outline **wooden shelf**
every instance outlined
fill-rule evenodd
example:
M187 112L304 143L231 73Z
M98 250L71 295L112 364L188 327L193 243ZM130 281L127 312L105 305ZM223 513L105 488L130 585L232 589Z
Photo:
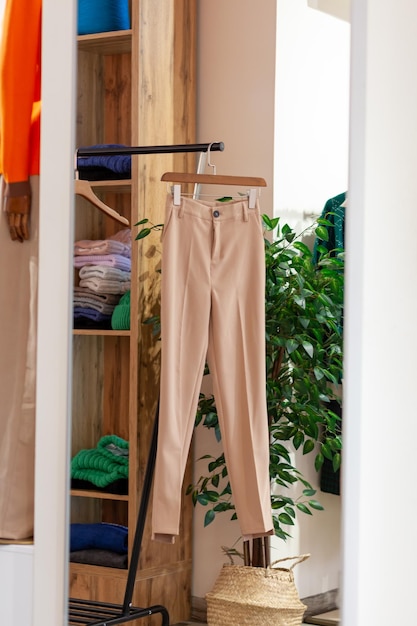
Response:
M119 337L117 336L124 337L130 337L132 331L128 330L112 330L90 329L73 329L73 335L94 336L102 336Z
M88 576L93 571L96 575L99 581L110 579L114 582L116 580L123 585L125 585L126 578L128 574L128 569L111 567L86 563L72 562L71 560L70 564L73 575L75 578L79 575L84 576Z
M70 495L74 497L90 498L94 498L103 500L128 501L129 497L128 495L116 494L99 491L79 489L70 489Z
M132 42L132 29L127 30L115 31L94 34L82 35L77 37L78 45L78 49L80 50L104 54L119 54L131 52Z
M121 193L131 193L132 179L120 179L122 180L117 180L89 181L91 187L98 191L103 191Z

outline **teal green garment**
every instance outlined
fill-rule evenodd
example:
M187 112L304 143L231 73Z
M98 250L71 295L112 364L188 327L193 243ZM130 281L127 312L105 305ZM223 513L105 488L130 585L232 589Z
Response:
M326 202L322 212L321 217L332 223L326 227L328 234L328 240L326 241L316 237L313 250L313 261L317 267L320 260L319 246L324 247L331 257L336 256L336 251L341 252L345 252L345 207L343 205L348 197L346 191L331 198ZM343 315L342 313L341 327L343 330Z
M321 246L325 247L329 253L330 253L337 249L344 251L345 246L344 237L345 213L345 207L341 206L345 201L348 193L344 192L327 201L322 212L321 216L333 224L327 227L329 238L327 242L317 237L314 243L313 256L313 261L317 264L319 257L318 247Z
M106 435L99 440L96 448L90 449L82 449L75 455L71 461L71 478L89 481L100 488L106 487L116 480L123 478L128 478L128 468L129 460L128 456L129 448L129 443L123 439L115 435Z
M345 217L345 207L341 206L345 201L348 193L344 192L332 198L327 201L322 212L321 217L332 223L332 226L327 226L328 234L328 241L321 240L317 236L314 244L313 255L313 259L316 265L320 258L320 254L317 248L321 246L325 247L328 253L332 255L335 250L344 251L345 249L344 233ZM331 493L336 495L340 495L340 470L334 473L332 463L326 459L321 469L320 480L320 487L321 491ZM342 427L342 407L337 401L332 400L328 407L340 417L340 432ZM343 333L343 316L341 322L341 329Z

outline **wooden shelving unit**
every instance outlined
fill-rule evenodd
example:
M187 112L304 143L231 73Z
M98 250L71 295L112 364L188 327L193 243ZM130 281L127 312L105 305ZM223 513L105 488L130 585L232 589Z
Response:
M157 237L135 242L135 224L145 216L156 224L164 221L166 186L159 180L164 171L194 168L195 156L191 154L160 154L133 156L131 180L92 182L96 194L130 221L132 234L131 329L123 331L77 329L73 331L72 424L72 454L83 448L94 447L102 435L116 434L129 441L129 483L128 496L76 489L71 492L71 522L113 522L129 526L129 555L131 550L158 393L159 379L159 347L150 327L142 322L158 310L159 288L160 241ZM131 0L131 30L78 37L78 72L77 147L115 143L134 146L165 145L195 143L195 76L196 0L182 0L161 4L156 0ZM184 497L181 535L173 546L151 541L150 513L146 525L133 601L137 606L164 605L169 611L172 623L189 619L191 590L191 501ZM119 603L123 598L127 570L70 563L70 597ZM81 198L76 198L75 239L103 239L124 227ZM161 623L157 617L139 620L143 626ZM190 482L190 468L183 484Z

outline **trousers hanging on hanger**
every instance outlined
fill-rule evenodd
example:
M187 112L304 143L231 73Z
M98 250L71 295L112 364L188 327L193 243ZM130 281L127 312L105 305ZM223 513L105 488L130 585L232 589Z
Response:
M168 193L163 234L161 312L161 397L157 460L155 472L153 506L153 539L172 542L179 531L182 483L192 434L206 358L210 367L224 450L234 501L242 533L245 539L273 534L270 494L269 463L269 438L266 402L265 359L264 341L265 337L265 265L263 232L258 200L251 209L248 197L226 202L210 202L181 196L178 205L172 195ZM267 186L263 178L179 173L170 172L162 176L163 181L175 182L253 186Z

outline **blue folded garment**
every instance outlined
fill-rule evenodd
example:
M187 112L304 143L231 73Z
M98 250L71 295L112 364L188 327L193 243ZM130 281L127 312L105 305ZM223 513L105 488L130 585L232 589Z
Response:
M89 524L75 523L70 524L70 552L89 549L96 549L109 550L121 554L127 554L128 546L128 530L125 526L102 522L104 523L91 523Z
M131 174L131 155L127 154L119 155L102 155L98 154L94 156L77 156L77 169L81 170L88 167L103 167L117 174ZM127 147L121 144L95 144L97 145L88 146L87 149L104 148L102 149L113 148Z
M78 22L77 27L78 35L81 35L111 31L130 29L130 25L129 4L127 0L78 0Z

